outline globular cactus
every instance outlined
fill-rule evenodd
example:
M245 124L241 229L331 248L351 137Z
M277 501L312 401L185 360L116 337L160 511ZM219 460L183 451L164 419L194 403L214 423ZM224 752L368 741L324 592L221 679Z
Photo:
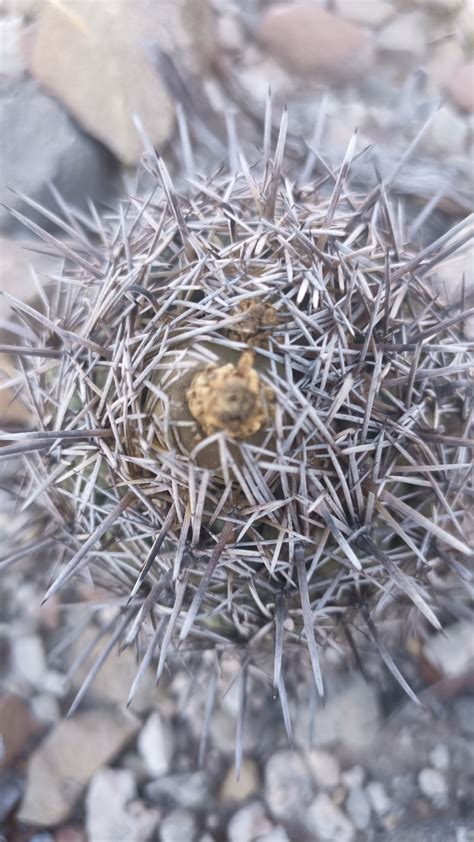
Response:
M339 170L326 169L316 181L301 184L284 171L285 116L274 155L266 131L262 159L255 169L241 156L241 168L198 178L179 196L161 159L149 152L145 164L156 183L147 200L127 199L116 217L83 219L71 210L63 223L65 241L30 226L66 258L58 289L41 312L16 301L15 310L28 326L24 346L15 349L21 364L25 395L36 418L36 431L7 436L1 459L24 454L30 474L26 497L46 510L46 540L61 562L46 596L50 596L82 572L120 599L111 640L127 647L139 640L140 661L132 696L149 664L155 663L159 680L166 665L212 649L211 671L225 652L236 651L241 659L243 717L246 673L274 652L268 678L280 700L290 730L286 687L296 667L324 694L320 649L363 629L400 682L412 693L388 652L378 625L388 611L402 626L420 614L437 630L440 611L454 611L446 582L468 583L470 550L463 533L463 517L470 492L470 344L463 335L464 306L448 308L432 291L431 277L469 237L466 221L421 251L407 244L402 217L389 203L384 182L364 196L350 189L353 141Z

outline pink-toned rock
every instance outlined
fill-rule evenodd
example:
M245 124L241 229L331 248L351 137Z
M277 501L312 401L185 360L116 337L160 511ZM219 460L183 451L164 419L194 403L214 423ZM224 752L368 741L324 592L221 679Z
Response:
M474 59L461 65L456 71L447 87L450 96L457 106L466 111L474 113Z
M11 694L6 694L0 698L0 768L6 768L23 750L32 736L38 732L40 726L33 716L28 705L21 697Z
M296 4L281 4L269 7L262 17L258 33L259 40L276 58L295 72L306 75L313 74L329 81L344 82L364 73L368 69L372 55L372 47L370 35L366 30L350 22L336 16L315 5L298 3Z
M54 836L54 842L86 842L85 832L81 829L77 827L70 826L66 826L58 830L57 830Z
M61 720L41 743L29 759L26 791L18 814L19 822L40 827L51 827L63 824L69 817L83 790L98 770L112 760L137 733L140 726L139 721L130 714L111 708L106 712L102 709L87 711L76 715L68 720Z

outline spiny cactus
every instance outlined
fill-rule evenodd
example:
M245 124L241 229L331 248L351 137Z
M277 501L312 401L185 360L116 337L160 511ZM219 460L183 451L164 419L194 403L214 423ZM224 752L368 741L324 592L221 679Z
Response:
M291 733L285 680L298 668L324 693L319 653L323 647L364 628L394 675L415 699L387 650L377 626L387 612L408 625L419 612L436 629L440 629L439 609L453 610L444 582L452 577L467 585L471 552L463 534L463 514L471 491L469 440L472 346L463 336L464 306L448 308L432 294L431 276L470 235L465 221L420 252L406 243L402 215L390 206L384 183L364 196L350 190L354 139L340 168L302 185L284 172L285 119L272 156L267 122L261 165L255 169L241 156L241 169L194 178L186 193L177 195L162 159L148 152L145 165L157 182L147 200L126 199L116 217L86 219L71 210L60 224L67 237L61 241L25 221L65 258L63 273L43 312L16 301L13 306L26 327L24 346L16 347L25 395L37 420L35 431L7 436L0 458L24 456L29 475L23 493L29 504L41 502L46 513L45 541L60 561L47 598L82 572L119 598L111 641L81 688L75 707L113 644L138 645L139 663L131 698L152 661L159 680L166 665L212 649L217 655L209 669L215 672L222 652L237 651L241 660L241 726L245 708L245 678L262 653L275 652L269 681L280 698L287 729Z

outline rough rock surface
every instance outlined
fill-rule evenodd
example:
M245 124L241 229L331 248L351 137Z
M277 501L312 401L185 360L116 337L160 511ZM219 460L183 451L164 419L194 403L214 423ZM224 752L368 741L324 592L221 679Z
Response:
M457 69L448 85L448 91L451 97L458 107L467 112L474 113L474 60L464 63Z
M5 694L0 699L0 769L8 766L22 751L32 736L38 732L39 724L35 719L28 704L19 696L12 694Z
M316 74L323 78L340 82L362 74L367 70L371 55L370 39L368 33L361 28L329 13L316 5L305 3L271 5L262 17L258 33L259 40L273 55L292 70L302 74Z
M86 825L89 842L136 842L147 842L152 836L157 826L160 816L157 810L147 810L142 803L136 800L136 785L134 777L130 771L106 768L96 774L90 784L86 798L87 821Z
M172 134L174 122L174 110L168 94L144 49L142 41L145 35L142 16L131 5L110 3L85 4L74 0L66 7L49 4L45 5L41 12L31 60L31 71L42 86L60 100L86 131L103 143L125 164L133 165L139 161L143 150L143 144L134 122L134 114L141 121L151 143L159 148L164 146Z
M299 755L291 751L281 751L274 754L267 763L265 769L265 791L267 803L273 816L278 819L288 819L297 814L299 808L310 801L312 794L312 787L305 764Z
M96 200L112 198L116 182L116 167L111 157L103 147L85 134L77 127L57 101L42 91L33 79L24 80L0 86L0 202L8 207L22 207L23 203L10 190L20 191L29 197L57 209L51 197L48 185L53 183L66 200L75 206L84 208L89 198ZM0 230L7 231L14 230L25 235L25 228L18 225L5 207L0 206ZM28 208L26 215L45 225L45 218Z
M105 720L101 709L78 714L69 720L62 720L41 743L30 759L26 791L19 813L20 820L27 824L43 827L54 826L67 818L90 779L99 768L114 758L139 729L139 722L134 716L115 710L108 710Z

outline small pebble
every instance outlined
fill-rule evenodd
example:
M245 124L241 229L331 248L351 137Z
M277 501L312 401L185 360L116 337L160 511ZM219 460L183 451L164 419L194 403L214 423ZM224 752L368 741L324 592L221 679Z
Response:
M167 815L161 822L159 828L161 842L191 842L193 841L196 831L196 821L194 816L189 810L178 808Z
M396 13L392 4L386 0L355 0L336 0L336 10L341 16L358 23L372 27L377 27L385 22Z
M354 788L361 787L363 784L365 776L365 771L361 765L355 765L349 769L344 771L341 776L342 781L349 790Z
M0 19L0 77L14 79L22 75L26 68L26 59L23 47L23 20L19 17L6 17Z
M295 73L317 76L339 82L353 80L355 74L361 75L368 69L372 55L372 46L369 32L361 27L328 12L316 4L297 3L270 4L263 13L258 33L258 39L270 53Z
M13 656L16 672L29 684L33 686L41 685L41 682L47 670L46 660L43 645L40 637L33 635L28 635L16 638L13 643Z
M0 778L0 824L6 821L9 815L19 802L23 792L23 783L21 779L15 775L6 774Z
M339 781L339 765L336 758L327 751L314 749L308 753L308 763L316 784L324 789L331 789L338 785Z
M146 797L164 808L168 808L175 805L192 809L201 807L204 802L209 806L209 798L210 782L206 772L201 770L193 773L179 773L159 777L149 783L145 787Z
M231 818L228 824L227 833L228 842L253 842L273 830L272 825L266 813L264 805L260 801L255 801L238 810Z
M337 807L326 793L320 793L312 803L306 813L306 824L308 831L312 833L316 832L318 840L327 842L352 842L355 836L355 829L345 814Z
M346 801L346 809L355 826L359 830L365 830L370 826L371 812L371 807L369 799L363 789L359 787L353 787L350 791Z
M258 842L290 842L289 838L283 826L279 825L273 828L269 832L262 835L258 837Z
M230 14L224 14L218 18L217 25L217 35L220 46L227 52L236 53L242 49L243 43L243 36L241 26L237 16Z
M54 696L42 693L42 694L35 696L31 699L31 710L35 717L39 722L49 724L57 721L61 714L60 706L57 700Z
M373 809L376 814L381 817L387 814L390 810L392 805L390 800L386 793L385 789L382 783L377 781L372 781L366 785L366 791L370 802Z
M265 766L265 799L272 815L276 818L282 820L290 820L304 809L312 798L312 787L308 772L301 756L294 751L284 750L272 755Z
M429 756L432 766L440 771L446 771L449 766L449 752L447 748L444 744L436 744L432 751L430 752Z
M44 692L59 699L64 698L69 688L67 677L63 674L55 670L47 670L44 674L39 683L40 689Z
M474 112L474 59L462 64L454 73L447 87L449 94L457 106L463 110L472 113Z
M236 802L243 801L252 795L257 793L260 787L260 779L258 767L254 760L246 758L242 761L239 778L236 778L235 765L232 763L228 770L223 783L221 791L221 797L224 802Z
M393 53L404 53L419 58L424 54L426 45L425 40L425 18L417 12L410 13L402 14L398 13L393 20L380 30L377 36L377 47L382 51Z
M149 774L153 777L164 775L169 771L172 755L172 746L170 736L170 730L163 722L160 714L156 711L150 715L142 729L138 738L137 745L139 751L144 761Z
M472 632L472 625L470 621L464 620L456 623L445 629L443 633L434 634L429 638L424 647L424 655L429 662L440 671L443 676L450 678L456 678L462 676L474 663L474 636ZM428 133L431 134L436 119L447 112L449 116L443 126L443 149L450 151L449 143L451 138L456 145L452 149L453 153L458 152L462 147L467 130L466 123L455 111L444 106L437 114Z
M454 710L458 725L461 729L462 733L469 737L474 737L474 697L470 696L461 696L454 701Z
M447 802L448 792L447 784L444 776L437 770L430 767L426 767L420 771L418 778L418 783L421 791L435 806L440 807L446 806Z

